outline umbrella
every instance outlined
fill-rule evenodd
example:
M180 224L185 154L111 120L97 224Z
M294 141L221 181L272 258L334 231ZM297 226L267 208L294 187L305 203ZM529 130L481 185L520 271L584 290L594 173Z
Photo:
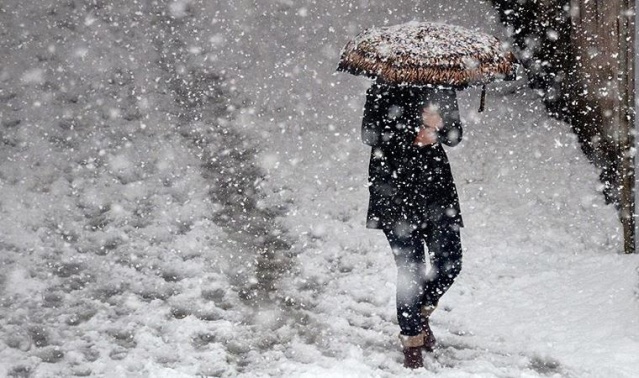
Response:
M506 46L493 36L450 24L412 21L408 23L386 27L366 29L344 46L338 67L338 71L371 77L390 84L445 86L460 89L473 85L483 85L480 111L483 110L486 84L496 80L514 80L517 62L514 54L506 49Z

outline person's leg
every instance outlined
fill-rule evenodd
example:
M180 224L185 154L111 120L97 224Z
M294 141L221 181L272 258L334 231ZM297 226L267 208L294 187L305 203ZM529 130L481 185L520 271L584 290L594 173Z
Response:
M459 229L458 225L437 225L431 223L425 231L426 242L428 247L431 267L424 285L424 295L422 299L421 315L422 333L424 338L424 342L423 346L426 351L433 352L437 342L429 324L429 320L430 316L435 309L441 296L449 289L461 269L462 252Z
M424 294L425 263L424 239L416 232L412 234L399 234L392 231L384 230L392 250L397 267L397 292L396 301L398 322L401 330L400 339L404 356L404 366L413 369L423 367L423 358L421 352L424 342L421 319L420 318L422 298Z
M430 227L426 239L428 249L430 257L431 269L428 275L425 283L423 300L422 304L424 308L433 308L437 306L439 300L450 287L460 272L462 267L462 251L459 227L457 224L440 224Z
M417 231L409 234L398 234L390 230L384 230L385 233L391 247L397 268L397 293L396 297L397 315L398 322L401 329L401 334L405 336L413 336L418 335L422 332L420 319L422 300L424 293L425 269L426 268L425 261L424 240Z

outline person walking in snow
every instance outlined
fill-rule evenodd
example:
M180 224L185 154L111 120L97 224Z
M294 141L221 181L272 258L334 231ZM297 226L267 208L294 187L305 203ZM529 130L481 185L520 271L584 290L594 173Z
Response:
M455 146L462 140L462 130L455 90L424 86L388 85L378 81L371 86L367 93L362 125L362 141L372 147L369 168L369 187L370 197L367 218L367 228L383 230L391 247L398 273L397 280L396 307L405 367L418 368L423 366L422 349L432 352L436 342L429 324L429 318L442 296L450 287L461 270L462 256L460 229L463 225L457 192L448 159L442 145ZM427 247L431 269L427 272L425 246Z

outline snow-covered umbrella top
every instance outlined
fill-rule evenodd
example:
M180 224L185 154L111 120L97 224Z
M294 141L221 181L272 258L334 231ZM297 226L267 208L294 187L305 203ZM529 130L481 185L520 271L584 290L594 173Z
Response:
M389 84L438 85L457 87L486 84L498 79L511 79L515 76L516 58L498 39L492 36L457 26L440 23L420 22L412 22L386 27L366 29L345 45L337 70L375 78Z

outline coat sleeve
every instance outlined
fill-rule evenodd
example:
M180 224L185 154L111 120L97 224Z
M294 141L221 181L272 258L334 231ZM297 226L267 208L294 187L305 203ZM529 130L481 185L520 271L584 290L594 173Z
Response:
M370 146L379 146L382 142L382 134L384 114L387 112L382 96L382 89L377 85L372 85L367 91L361 130L361 134L362 142Z
M443 90L438 93L437 100L443 121L443 127L439 130L438 135L439 142L451 146L455 146L460 143L462 139L463 131L455 90Z
M411 116L411 108L405 103L405 95L401 92L378 84L374 84L368 89L367 93L361 130L362 142L370 146L377 147L384 146L389 147L405 145L406 146L411 145L417 134L418 129L415 125L415 120Z

